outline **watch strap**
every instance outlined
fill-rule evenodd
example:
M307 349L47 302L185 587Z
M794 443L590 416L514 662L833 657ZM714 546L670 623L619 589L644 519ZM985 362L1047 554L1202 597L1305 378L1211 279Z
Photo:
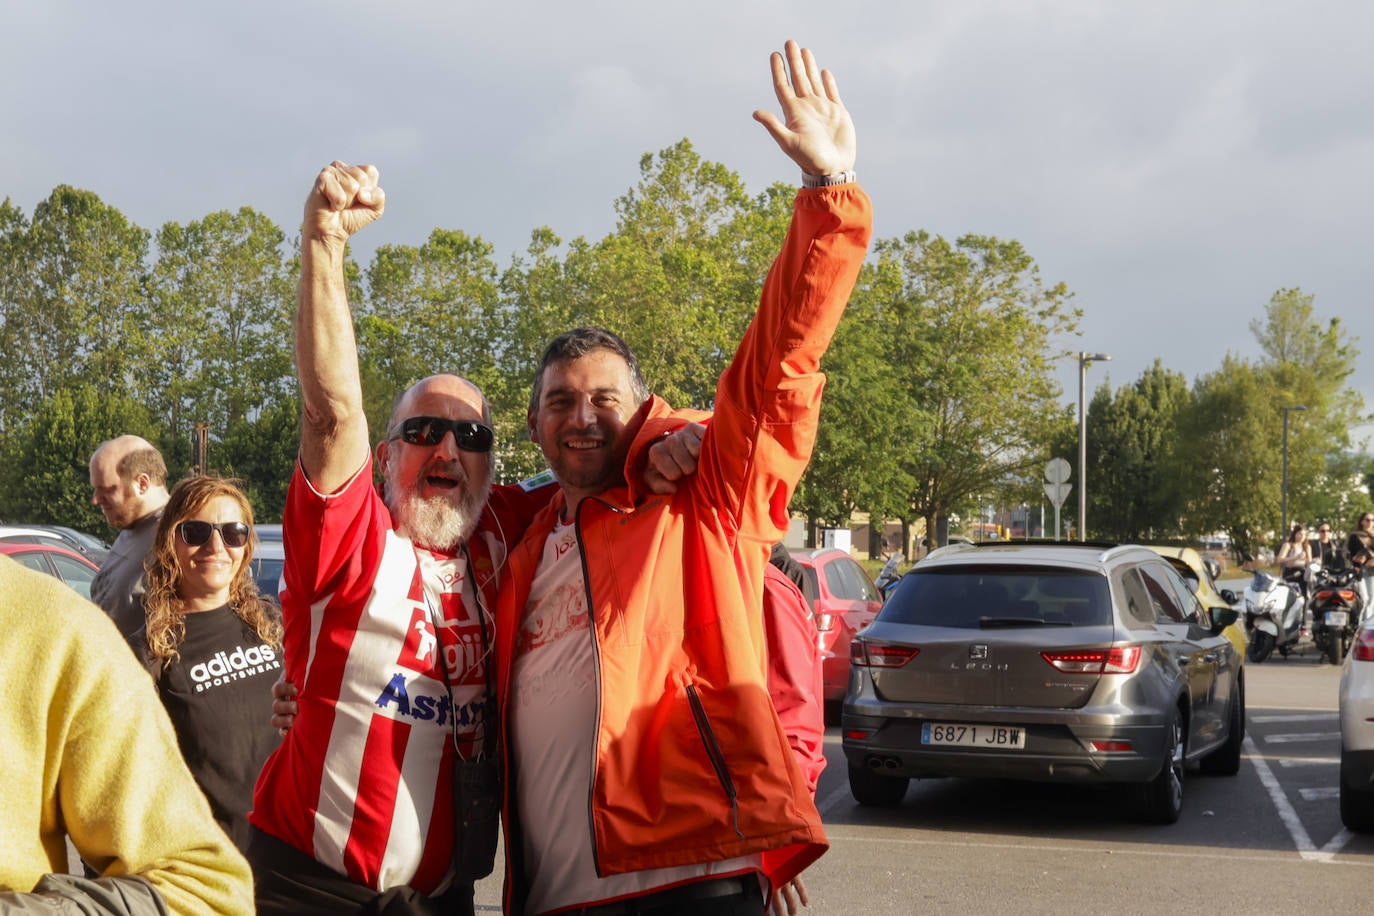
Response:
M802 186L809 189L820 188L856 181L856 175L854 169L850 169L826 175L814 175L802 173Z

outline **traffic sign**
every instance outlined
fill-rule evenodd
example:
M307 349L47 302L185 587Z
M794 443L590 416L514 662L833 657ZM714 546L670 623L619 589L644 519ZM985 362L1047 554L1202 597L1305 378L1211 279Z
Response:
M1072 477L1072 469L1068 462L1061 458L1052 458L1045 467L1045 479L1052 484L1064 484Z
M1046 495L1057 510L1059 509L1067 498L1072 488L1072 484L1064 483L1047 483L1042 486Z

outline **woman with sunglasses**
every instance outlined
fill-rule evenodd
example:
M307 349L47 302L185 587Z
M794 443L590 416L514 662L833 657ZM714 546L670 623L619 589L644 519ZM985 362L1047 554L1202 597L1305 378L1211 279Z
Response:
M1361 572L1356 587L1362 603L1362 608L1368 609L1370 605L1371 588L1370 581L1374 576L1374 546L1374 512L1367 511L1360 514L1355 528L1348 536L1346 547L1346 554L1352 566Z
M181 481L172 489L146 561L145 627L130 640L157 683L158 693L172 720L185 760L209 801L216 819L240 849L246 848L249 830L246 818L259 769L279 739L266 713L271 701L271 685L279 677L282 630L278 606L259 595L250 569L254 543L252 507L244 493L229 480L198 475Z

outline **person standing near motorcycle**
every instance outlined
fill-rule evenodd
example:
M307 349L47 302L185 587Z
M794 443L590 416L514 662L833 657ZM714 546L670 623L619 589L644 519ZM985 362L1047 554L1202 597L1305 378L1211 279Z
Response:
M1281 546L1276 558L1283 580L1294 585L1305 598L1306 595L1306 573L1308 566L1312 561L1312 552L1306 537L1305 527L1295 523L1290 533Z
M1374 512L1363 512L1358 520L1356 529L1351 532L1347 539L1346 552L1350 564L1360 571L1357 587L1364 608L1369 609L1371 592L1370 581L1374 576L1374 563L1369 562L1374 556Z
M1311 545L1313 558L1324 570L1337 570L1345 568L1346 564L1338 543L1332 539L1332 529L1329 523L1321 522L1318 528L1318 538L1315 544Z

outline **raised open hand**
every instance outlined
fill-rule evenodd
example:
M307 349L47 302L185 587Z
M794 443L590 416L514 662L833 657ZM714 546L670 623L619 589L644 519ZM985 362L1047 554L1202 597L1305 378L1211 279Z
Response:
M337 160L320 171L306 203L302 228L304 241L317 240L345 243L349 237L382 215L385 204L385 194L378 183L379 171L372 165L352 166Z
M782 54L775 52L770 57L775 92L782 109L783 119L765 110L754 111L754 118L766 128L780 146L808 175L828 175L852 169L855 161L856 141L852 120L840 98L834 77L829 71L818 68L812 52L789 39Z

